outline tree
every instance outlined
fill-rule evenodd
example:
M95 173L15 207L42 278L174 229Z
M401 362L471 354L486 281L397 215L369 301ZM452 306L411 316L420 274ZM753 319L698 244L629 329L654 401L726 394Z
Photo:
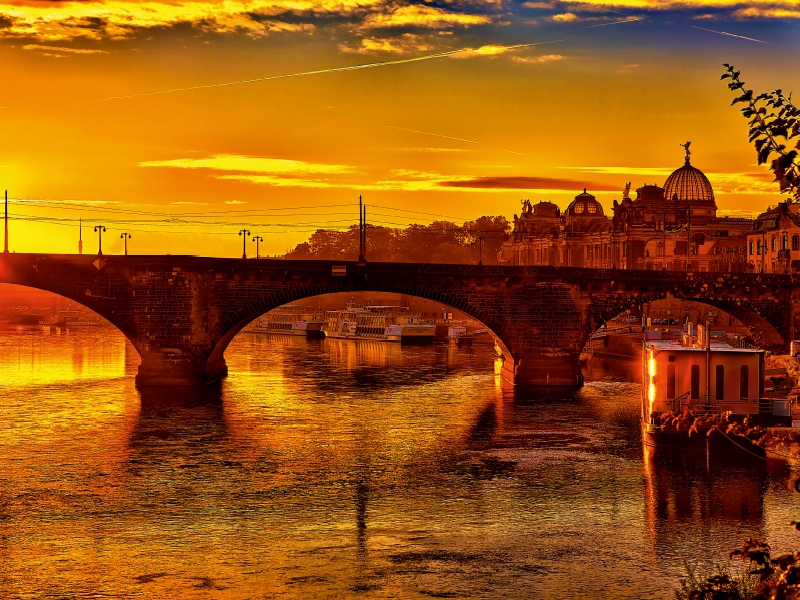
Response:
M795 200L800 200L800 163L798 159L798 149L800 149L800 110L792 102L791 93L787 96L779 89L766 93L755 95L753 91L745 88L745 82L741 81L740 74L732 65L724 64L725 72L720 79L729 79L728 88L739 95L732 101L732 106L741 103L746 104L741 110L744 117L748 119L750 142L754 144L757 154L759 165L769 163L782 192L790 193Z

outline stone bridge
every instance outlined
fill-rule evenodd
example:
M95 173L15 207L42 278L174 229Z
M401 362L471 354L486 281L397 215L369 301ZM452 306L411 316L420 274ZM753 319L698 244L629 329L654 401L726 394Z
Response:
M323 294L360 291L400 293L429 299L459 310L482 322L491 330L504 353L503 378L517 385L573 388L583 384L577 357L592 333L605 322L628 308L666 297L697 300L727 311L750 327L759 345L780 352L800 333L800 280L788 275L609 270L543 267L513 267L395 263L371 263L361 266L354 262L206 258L190 256L114 256L7 254L0 257L0 281L50 291L84 305L110 321L132 342L142 359L136 381L138 386L199 384L213 381L228 374L223 353L233 338L249 321L280 305Z

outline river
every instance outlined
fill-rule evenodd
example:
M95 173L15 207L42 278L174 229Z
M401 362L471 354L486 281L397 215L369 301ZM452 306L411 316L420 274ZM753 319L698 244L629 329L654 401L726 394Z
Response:
M707 571L747 536L766 538L776 551L800 547L800 535L788 527L789 519L800 517L800 502L791 473L756 461L728 460L723 456L657 456L643 452L638 422L639 402L638 366L617 360L589 362L586 386L576 394L541 398L512 391L498 379L492 348L413 347L240 334L225 353L231 375L220 384L200 391L171 390L139 394L133 383L139 356L113 328L89 328L68 331L6 326L0 332L0 555L0 598L637 598L671 598L687 562Z

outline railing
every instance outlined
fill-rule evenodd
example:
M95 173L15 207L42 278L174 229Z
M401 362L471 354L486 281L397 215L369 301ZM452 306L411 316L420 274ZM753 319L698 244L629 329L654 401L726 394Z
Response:
M681 412L684 406L689 408L690 402L690 392L688 391L673 399L673 412L677 414Z

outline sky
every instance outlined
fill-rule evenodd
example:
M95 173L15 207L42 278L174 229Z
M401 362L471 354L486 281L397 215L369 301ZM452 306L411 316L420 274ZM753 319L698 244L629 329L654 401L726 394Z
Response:
M508 0L252 0L94 1L0 0L0 190L8 188L11 251L75 253L82 234L85 254L98 251L97 225L104 225L103 253L123 252L122 232L127 232L130 253L241 256L245 228L249 255L256 253L252 237L261 236L261 255L280 255L319 228L343 228L358 221L358 197L363 195L369 222L393 227L444 219L459 223L482 216L519 214L521 199L554 201L563 208L585 187L601 201L607 212L625 185L660 184L684 162L682 143L691 140L692 164L704 171L713 184L720 215L754 215L783 199L767 168L757 166L745 124L721 78L721 63L734 63L748 86L760 91L800 87L800 6L796 0L576 0L515 2Z

